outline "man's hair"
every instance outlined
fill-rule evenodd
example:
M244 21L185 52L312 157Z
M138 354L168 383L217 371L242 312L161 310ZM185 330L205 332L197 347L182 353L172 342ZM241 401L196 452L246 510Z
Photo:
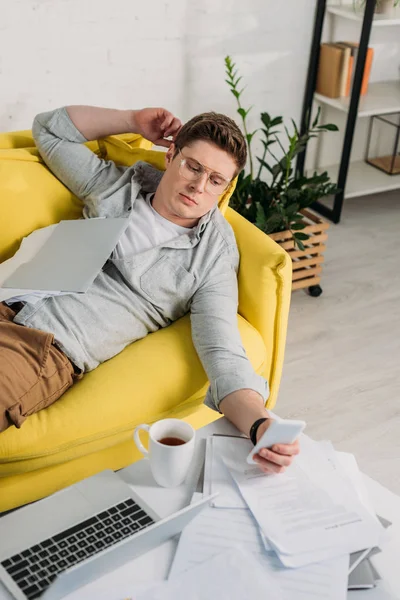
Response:
M242 133L236 123L226 115L213 112L207 112L194 117L184 124L177 136L175 140L176 151L175 154L193 141L202 140L210 142L226 152L233 158L237 166L237 170L235 176L245 167L247 156L247 152L246 143Z

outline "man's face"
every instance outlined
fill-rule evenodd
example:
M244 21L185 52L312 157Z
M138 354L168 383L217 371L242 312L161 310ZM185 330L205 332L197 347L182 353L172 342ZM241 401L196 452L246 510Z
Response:
M192 227L196 225L199 219L213 208L218 203L219 195L215 193L215 186L211 183L228 182L234 178L237 167L233 159L228 153L208 141L198 140L183 148L174 158L175 147L172 143L166 155L166 169L156 193L153 203L154 209L167 219L179 225L186 227ZM199 179L189 180L184 177L185 170L181 166L182 158L192 161L191 165L196 165L195 161L207 169ZM208 180L211 174L220 174L220 178L212 176L212 182Z

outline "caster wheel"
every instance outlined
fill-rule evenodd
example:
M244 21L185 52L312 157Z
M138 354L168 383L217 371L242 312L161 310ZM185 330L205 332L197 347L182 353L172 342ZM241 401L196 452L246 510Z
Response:
M319 297L322 293L323 292L322 288L318 285L312 285L314 286L309 286L308 290L310 295L313 297Z

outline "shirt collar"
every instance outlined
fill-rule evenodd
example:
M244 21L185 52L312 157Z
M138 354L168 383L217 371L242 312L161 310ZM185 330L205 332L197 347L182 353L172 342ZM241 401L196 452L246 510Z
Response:
M215 205L210 211L201 217L195 229L196 235L200 236L202 234L211 218L211 217L217 209L217 205Z
M135 172L134 176L141 189L140 191L143 193L155 192L160 182L163 175L163 172L149 164L143 161L138 161L135 165ZM218 208L216 204L210 211L201 217L196 227L192 230L198 238L202 234L215 211Z

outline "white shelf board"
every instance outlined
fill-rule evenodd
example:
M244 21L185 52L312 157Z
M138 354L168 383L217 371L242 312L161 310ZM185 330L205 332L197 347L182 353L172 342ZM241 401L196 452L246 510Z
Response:
M377 82L369 84L367 93L359 98L358 117L368 117L379 114L387 114L400 111L400 80L395 81ZM350 97L331 98L315 93L314 98L320 103L328 105L336 109L344 112L348 112L350 101Z
M363 161L359 161L350 163L345 193L345 198L349 198L378 193L391 190L400 189L400 175L388 175ZM337 183L339 165L332 165L317 169L318 172L322 172L327 171L332 181Z
M353 6L349 5L350 6L329 6L326 11L330 14L344 18L360 22L361 23L363 19L363 11L354 11ZM393 26L400 25L400 15L399 11L395 9L392 13L388 15L384 14L374 14L373 25L374 27L389 26Z

